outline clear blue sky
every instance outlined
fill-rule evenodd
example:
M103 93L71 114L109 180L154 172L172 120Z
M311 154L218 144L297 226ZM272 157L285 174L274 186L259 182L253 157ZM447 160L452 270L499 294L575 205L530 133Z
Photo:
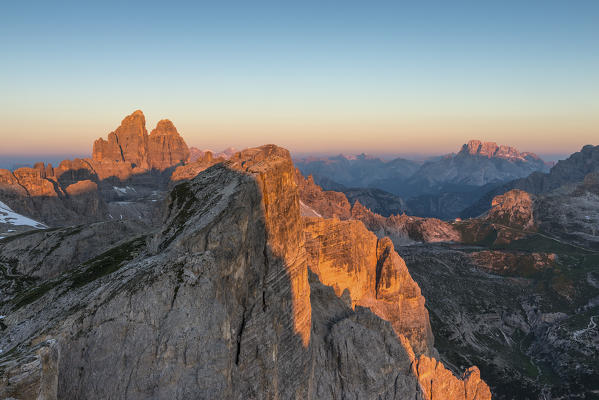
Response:
M205 148L241 147L274 142L296 151L337 151L405 153L454 151L470 137L491 140L537 152L572 152L585 143L599 143L599 1L355 2L213 2L193 5L175 2L121 4L106 2L49 2L3 1L0 17L0 52L2 56L0 82L1 154L32 152L81 153L90 152L92 140L113 130L125 115L142 108L151 127L161 118L171 118L189 144Z

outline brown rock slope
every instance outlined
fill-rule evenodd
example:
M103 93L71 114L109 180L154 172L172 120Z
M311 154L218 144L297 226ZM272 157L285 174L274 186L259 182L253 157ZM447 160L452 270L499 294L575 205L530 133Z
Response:
M355 303L347 291L340 296L308 271L310 240L300 214L299 199L289 152L272 145L237 153L230 162L213 166L190 181L176 186L169 196L162 229L147 238L124 243L51 280L47 280L0 303L0 314L5 315L0 342L0 397L37 397L49 399L158 398L180 399L207 398L288 398L489 399L490 393L473 369L463 381L445 372L438 363L415 355L403 334L398 337L390 323ZM329 266L319 264L319 270L339 270L352 282L351 273L380 268L380 278L364 282L364 295L374 289L375 301L398 302L407 320L394 321L410 334L410 309L419 310L423 300L388 241L379 241L362 227L354 230L372 245L349 241L342 247L362 264L358 249L366 252L368 264L357 268L342 264L349 259L328 253ZM5 279L21 280L27 277L8 275Z
M299 171L295 171L301 199L305 206L305 215L316 214L325 217L336 217L343 220L350 219L355 219L363 222L365 226L379 237L389 236L396 245L416 242L423 242L460 241L460 234L450 224L435 218L424 218L401 215L392 215L388 217L384 217L371 211L357 201L351 206L344 193L332 191L325 191L316 184L311 176L304 178Z

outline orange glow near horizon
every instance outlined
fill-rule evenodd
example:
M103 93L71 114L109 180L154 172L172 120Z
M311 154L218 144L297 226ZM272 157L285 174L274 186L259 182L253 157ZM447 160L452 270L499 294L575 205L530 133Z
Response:
M478 139L513 146L522 151L529 151L542 154L562 154L576 152L585 144L597 145L599 136L599 117L551 117L511 116L505 117L411 116L399 117L377 116L342 116L326 118L315 116L289 116L274 118L242 116L238 118L225 117L199 118L182 114L170 118L189 146L218 151L231 146L239 149L272 143L285 147L296 153L341 153L355 154L363 152L373 154L441 154L458 151L461 145L470 139ZM44 115L28 119L6 118L0 132L2 143L1 155L91 154L93 141L100 137L105 137L118 126L121 120L126 114L111 117L112 121L101 120L95 115L86 116L79 114L78 118ZM147 131L151 131L158 120L168 116L146 112Z

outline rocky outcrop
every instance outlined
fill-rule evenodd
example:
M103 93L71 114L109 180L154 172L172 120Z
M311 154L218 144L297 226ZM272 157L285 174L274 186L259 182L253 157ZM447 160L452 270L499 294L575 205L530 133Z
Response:
M309 273L305 239L294 170L287 151L272 145L235 154L229 162L212 166L188 182L176 186L168 197L162 228L150 236L123 243L53 279L42 281L0 304L4 332L0 337L0 395L16 397L42 393L49 398L131 398L310 398L329 399L378 396L391 399L425 399L409 344L396 336L390 323L351 301L346 294L340 296ZM375 275L379 268L381 279L373 284L380 301L404 304L404 314L423 301L388 241L380 241L362 227L362 233L374 246L365 250L374 255ZM20 384L15 390L4 377L18 375ZM4 279L15 284L25 278L21 275L4 275ZM46 347L51 357L42 356L39 344ZM345 245L350 253L353 246L365 246L356 242ZM443 381L458 380L455 376L443 376Z
M138 109L122 121L120 126L114 132L109 133L107 141L101 138L94 142L92 157L94 167L98 172L102 180L114 175L121 180L127 179L131 174L152 170L164 171L166 169L185 163L189 157L189 149L171 121L167 120L160 120L155 129L148 135L145 124L145 115Z
M541 159L536 154L528 152L521 153L514 147L503 145L498 145L494 142L482 142L479 140L471 140L466 144L464 144L459 154L474 156L482 156L491 158L515 159L536 161Z
M342 296L344 291L348 291L352 306L358 305L370 308L375 314L391 323L397 335L402 335L406 337L417 354L431 354L433 350L433 337L430 327L427 312L418 286L411 278L404 262L396 253L389 238L379 239L366 229L360 221L341 221L334 219L306 218L306 247L309 256L308 261L309 268L316 273L323 284L333 287L337 296Z
M39 169L23 167L18 169L13 172L15 178L19 185L24 188L29 196L42 197L40 196L49 197L57 197L58 195L52 182L46 178L44 169Z
M599 146L586 145L580 151L572 154L565 160L560 160L551 169L548 173L536 172L520 179L516 179L487 192L476 202L471 206L462 212L462 217L475 217L480 215L487 211L490 207L492 199L496 196L501 195L513 189L519 189L535 195L546 194L565 185L581 183L587 174L599 171Z
M535 216L537 207L537 201L535 197L526 192L518 190L511 190L503 195L497 196L493 199L491 211L480 217L457 222L453 225L461 234L461 242L466 243L473 243L497 246L505 245L517 240L523 239L538 230L538 222Z
M296 169L296 180L302 202L320 215L332 218L347 219L351 217L351 206L347 198L343 193L332 191L324 191L320 186L316 185L311 175L306 178Z
M433 218L424 218L401 215L393 215L386 218L373 213L358 202L356 202L352 208L352 218L360 220L365 224L367 228L375 233L380 237L385 236L389 236L393 241L397 245L419 242L445 242L460 241L460 236L457 230L449 223Z
M433 358L421 356L415 364L419 382L423 392L424 399L431 400L443 400L447 399L464 400L491 400L491 393L489 388L480 377L480 370L476 367L470 367L464 374L461 380L457 380L449 370L442 363Z
M485 250L470 253L471 258L478 267L489 272L502 275L527 276L531 276L541 271L546 270L554 266L557 258L555 254L549 253L532 252L532 253L513 251L508 252L502 251Z
M59 225L66 225L99 221L106 215L106 205L99 196L96 183L88 179L78 181L71 177L77 173L71 169L72 173L66 172L63 166L64 161L59 168L52 168L52 166L41 163L36 164L35 168L20 168L12 172L5 170L0 172L0 200L10 206L14 211L42 222L50 226ZM81 174L83 178L88 174Z
M128 162L132 164L132 167L139 167L145 169L150 168L148 145L148 134L145 125L145 115L139 110L138 110L123 119L119 127L108 135L108 141L100 138L94 142L92 156L93 161L98 162Z
M389 236L396 245L419 241L425 242L460 241L460 234L449 224L438 219L413 217L404 215L392 215L388 217L384 217L364 207L357 199L351 207L346 197L342 192L325 191L316 184L311 176L305 179L298 170L296 178L298 183L300 198L305 206L304 216L319 216L327 218L354 219L363 222L365 226L379 237Z
M148 150L151 168L162 171L177 165L184 164L189 159L190 153L188 148L185 142L173 124L170 120L165 119L159 121L155 129L150 133L148 143Z
M372 188L365 189L344 189L343 191L351 205L359 202L373 212L386 217L393 215L404 214L409 214L411 215L405 201L401 198L383 190Z
M520 190L512 190L504 194L495 197L492 202L492 207L486 218L488 222L507 226L523 230L529 230L534 229L535 223L533 214L534 206L534 197L528 193Z

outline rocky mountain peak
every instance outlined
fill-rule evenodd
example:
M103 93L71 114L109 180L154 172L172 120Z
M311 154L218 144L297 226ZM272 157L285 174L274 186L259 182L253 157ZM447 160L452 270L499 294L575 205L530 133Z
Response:
M148 157L151 168L162 171L171 167L183 164L189 159L190 153L189 149L183 138L181 137L173 123L169 119L164 119L159 121L155 129L150 133L148 143Z
M359 221L301 217L296 172L288 151L272 144L235 153L230 160L213 165L190 180L174 187L164 205L163 226L131 241L123 242L79 266L61 267L61 278L50 282L32 281L31 293L2 304L3 325L0 346L11 358L0 366L0 397L28 398L50 382L47 398L115 398L125 392L128 398L186 398L200 392L211 398L260 398L267 394L279 398L369 398L374 392L385 398L427 399L431 395L460 400L488 400L491 394L479 377L459 379L438 362L427 363L428 357L437 356L423 295L389 239L379 238ZM93 181L71 184L66 190L77 196L95 190ZM470 394L465 388L474 385L482 389ZM136 384L129 386L131 376L135 376ZM45 170L40 164L37 174Z
M157 124L156 128L150 132L150 137L155 136L180 136L176 128L172 122L168 119L161 119Z
M470 140L468 143L463 145L460 154L476 155L480 156L504 158L517 158L521 156L518 150L513 147L504 145L499 146L494 142L482 142L479 140Z
M514 189L495 197L492 202L492 207L486 218L491 222L521 229L529 229L533 228L535 224L533 214L534 197L525 191Z
M187 161L189 157L189 149L172 122L166 119L159 121L155 129L148 135L145 123L145 117L142 111L138 110L123 119L120 126L114 131L109 134L107 140L101 138L94 141L92 156L94 162L106 164L112 164L121 162L130 163L132 168L140 168L144 170L156 169L161 171ZM98 166L100 176L109 176L114 168L110 165ZM127 175L126 171L119 171L118 175ZM123 169L121 165L118 169Z
M119 127L108 135L108 141L100 138L95 141L93 146L92 157L94 161L103 162L103 161L122 162L126 161L143 168L148 168L149 164L147 158L147 146L148 136L145 124L145 117L141 111L137 110L123 119Z

